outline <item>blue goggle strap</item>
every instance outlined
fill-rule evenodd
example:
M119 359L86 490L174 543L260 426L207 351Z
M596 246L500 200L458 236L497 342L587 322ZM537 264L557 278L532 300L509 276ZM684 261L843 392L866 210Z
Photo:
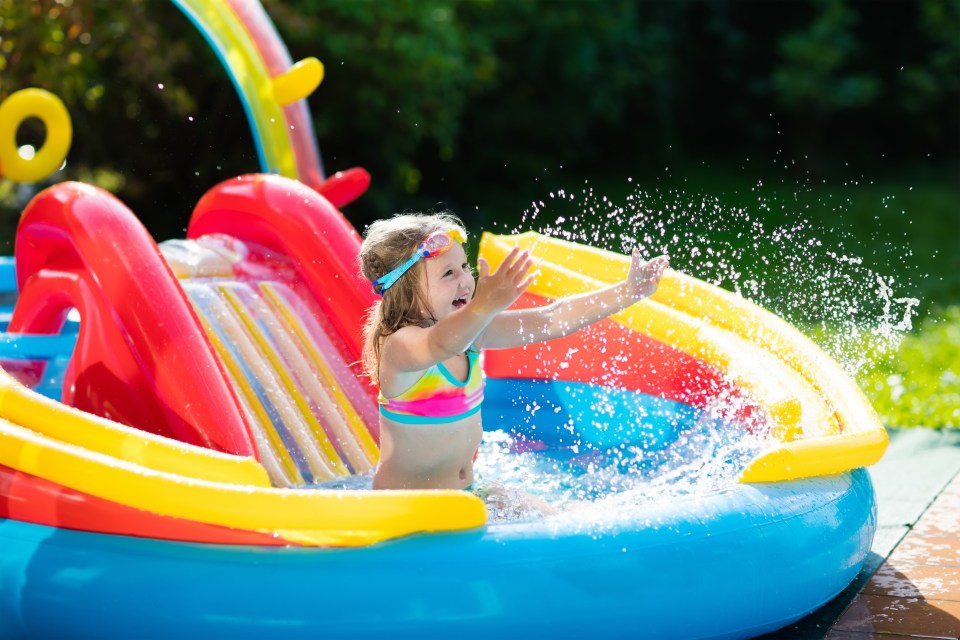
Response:
M426 250L421 246L408 260L390 272L372 282L373 289L376 294L380 295L395 284L412 266L426 255Z

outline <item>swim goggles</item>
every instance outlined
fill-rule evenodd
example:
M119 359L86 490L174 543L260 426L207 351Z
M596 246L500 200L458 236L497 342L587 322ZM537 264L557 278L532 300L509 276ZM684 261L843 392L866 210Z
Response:
M421 243L416 251L407 261L383 276L372 282L373 289L376 294L380 295L395 284L413 265L423 258L431 258L442 254L451 248L454 241L462 244L466 241L462 231L455 228L450 230L432 233Z

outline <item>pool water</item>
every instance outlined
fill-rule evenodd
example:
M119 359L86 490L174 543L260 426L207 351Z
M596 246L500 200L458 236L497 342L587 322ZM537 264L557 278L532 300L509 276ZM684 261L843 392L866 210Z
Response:
M668 500L683 496L705 494L732 484L750 461L770 443L767 435L753 435L733 430L731 425L709 421L689 425L674 442L661 449L647 449L638 445L625 444L605 449L591 448L584 452L577 447L537 451L518 449L516 436L502 431L486 432L475 468L479 486L491 481L517 488L562 508L581 502L595 502L616 495L638 505Z
M546 445L530 437L537 429L528 412L518 410L515 428L485 431L475 467L476 480L474 486L482 493L491 486L501 485L507 489L507 503L487 500L491 522L532 519L541 515L536 508L525 508L525 496L533 496L560 510L592 505L640 506L690 496L703 495L734 484L739 474L755 456L771 443L768 433L748 433L741 425L731 424L702 411L684 411L667 418L661 413L653 420L645 421L645 416L628 413L617 416L617 428L632 433L631 441L611 446L595 444L577 436L576 419L568 418L566 434L574 433L567 443ZM363 474L321 483L315 486L325 489L368 490L372 488L372 474ZM671 437L669 441L662 441L665 430Z

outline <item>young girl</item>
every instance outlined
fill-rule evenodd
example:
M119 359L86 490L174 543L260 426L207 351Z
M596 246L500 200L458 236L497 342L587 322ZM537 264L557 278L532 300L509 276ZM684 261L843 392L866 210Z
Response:
M561 299L545 307L506 311L532 282L530 253L514 248L494 274L483 259L479 259L479 277L475 280L462 246L467 236L461 221L450 213L430 215L400 215L373 223L367 231L360 252L361 271L381 297L366 322L363 361L365 371L380 388L380 459L372 485L378 489L465 489L474 481L473 461L482 438L481 412L483 381L478 360L480 348L503 349L565 336L621 310L654 293L669 259L664 255L644 263L635 248L627 279L603 290Z

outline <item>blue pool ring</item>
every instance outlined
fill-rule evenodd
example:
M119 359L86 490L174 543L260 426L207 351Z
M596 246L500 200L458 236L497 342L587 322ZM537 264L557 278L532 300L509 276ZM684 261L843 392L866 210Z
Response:
M877 523L873 489L865 469L839 475L763 485L737 485L705 496L604 513L588 525L581 517L492 525L474 532L412 536L367 548L333 549L203 545L73 531L0 519L0 546L5 550L0 575L5 594L0 601L0 637L110 637L171 638L188 628L194 637L314 639L318 637L421 638L558 637L655 638L750 637L784 626L828 602L854 578L868 553Z

